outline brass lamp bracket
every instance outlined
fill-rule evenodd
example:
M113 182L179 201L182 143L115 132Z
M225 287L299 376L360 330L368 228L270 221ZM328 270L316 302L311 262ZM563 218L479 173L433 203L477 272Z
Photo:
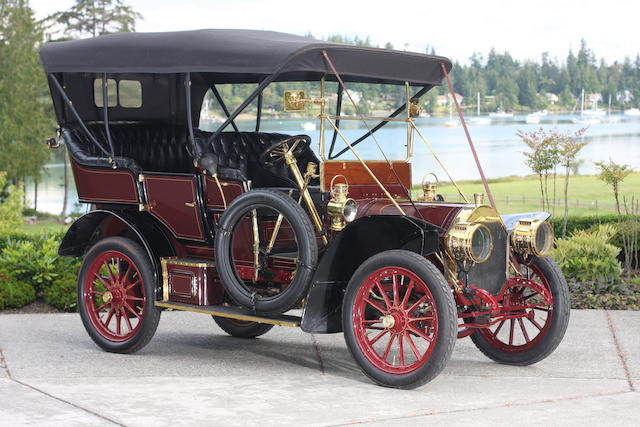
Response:
M324 99L315 99L305 98L305 94L303 90L284 90L284 112L296 112L305 111L306 105L309 104L324 104Z

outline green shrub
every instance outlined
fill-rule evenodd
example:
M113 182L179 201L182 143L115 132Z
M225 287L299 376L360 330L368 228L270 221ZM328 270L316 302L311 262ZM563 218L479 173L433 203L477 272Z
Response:
M77 307L77 276L72 273L67 273L55 279L52 283L45 287L43 292L44 300L47 304L64 311L76 311Z
M36 297L36 293L34 288L29 281L19 279L5 271L0 271L0 309L11 308L19 308L34 301Z
M556 246L553 252L554 258L567 278L582 281L598 281L602 280L612 283L618 283L621 277L622 269L617 257L620 250L608 242L617 230L611 225L602 225L593 231L576 231L569 238L561 239L556 239Z
M59 257L57 252L61 240L57 234L38 236L31 236L20 240L6 239L4 248L0 251L0 269L11 273L12 277L30 282L38 292L58 278L70 272L74 273L78 270L79 260L75 258Z
M6 180L6 175L4 172L0 172L0 234L9 232L22 224L23 220L21 213L22 212L23 196L24 192L22 186L17 186L10 185L5 188Z
M623 215L622 217L616 214L607 214L603 215L571 216L567 217L567 236L577 231L584 230L595 230L600 225L612 224L617 226L620 222L621 218L626 219L630 219L630 216ZM560 236L562 232L563 219L562 215L558 215L551 218L551 222L557 235Z
M630 219L626 219L617 225L616 233L611 237L610 243L622 249L624 247L624 243L625 239L630 246L633 241L633 234L639 232L635 228L637 223L635 223ZM635 247L631 249L636 251L640 250L640 238L637 238Z

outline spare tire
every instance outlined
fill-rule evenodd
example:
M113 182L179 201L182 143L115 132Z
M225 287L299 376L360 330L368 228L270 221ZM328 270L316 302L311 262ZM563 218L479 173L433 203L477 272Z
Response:
M282 313L296 306L307 294L317 262L318 250L315 233L308 215L300 205L290 197L277 190L260 189L250 191L236 198L228 207L220 219L215 238L214 253L218 276L228 295L239 305L261 313ZM259 213L270 212L274 219L280 213L283 217L283 223L288 223L288 232L293 232L294 238L288 240L296 242L295 268L290 276L290 281L276 294L262 294L256 291L255 283L249 284L247 278L241 278L239 272L242 266L236 265L235 252L253 253L251 241L246 248L243 242L234 242L234 236L238 234L246 238L247 232L246 217L254 212ZM267 251L261 249L260 254L265 265L269 263ZM265 272L264 276L273 278L274 274ZM264 238L260 240L262 244L267 243Z

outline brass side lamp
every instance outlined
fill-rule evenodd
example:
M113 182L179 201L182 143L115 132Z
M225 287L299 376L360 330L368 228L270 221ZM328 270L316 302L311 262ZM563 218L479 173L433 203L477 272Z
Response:
M346 178L342 175L335 175L330 184L332 197L327 206L327 212L331 219L330 229L334 231L340 231L345 228L346 224L353 221L356 217L357 213L357 204L354 199L348 198L348 184ZM339 177L344 178L345 182L343 183L333 183Z
M433 173L428 173L423 177L422 184L423 195L418 197L418 201L430 202L435 200L437 192L438 184L438 180L437 176ZM431 181L426 179L429 175L433 175L434 181Z

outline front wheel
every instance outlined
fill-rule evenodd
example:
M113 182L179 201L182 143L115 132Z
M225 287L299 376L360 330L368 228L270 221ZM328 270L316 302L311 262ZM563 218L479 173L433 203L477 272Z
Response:
M356 270L348 284L343 302L342 319L346 343L353 356L367 376L380 385L398 388L414 388L424 384L437 376L443 369L450 358L456 341L457 321L455 306L451 291L441 273L423 257L405 250L389 250L369 258Z
M130 353L139 350L147 344L155 333L160 317L160 311L154 305L155 288L152 264L147 254L139 245L128 239L120 237L110 237L98 242L89 250L84 258L78 281L78 305L82 321L88 333L95 343L106 351L118 353Z
M549 257L541 258L532 256L531 263L523 265L525 277L543 286L551 295L551 304L545 303L541 295L527 287L512 287L505 296L512 305L529 307L518 313L527 315L503 320L488 328L479 329L471 335L471 339L480 351L488 357L500 363L514 365L531 365L545 358L555 350L563 338L567 328L570 314L570 301L567 283L557 264Z

